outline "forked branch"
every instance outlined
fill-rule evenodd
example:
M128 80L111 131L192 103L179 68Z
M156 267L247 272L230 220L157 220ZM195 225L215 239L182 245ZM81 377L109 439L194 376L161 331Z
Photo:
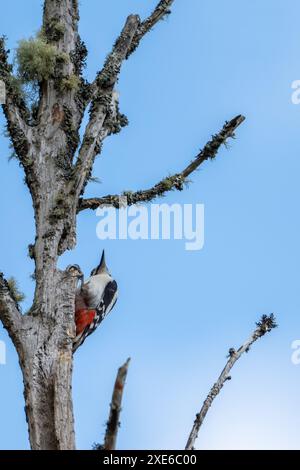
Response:
M155 24L170 13L170 7L174 0L161 0L148 18L142 22L137 14L128 16L125 25L112 50L108 56L102 69L98 74L94 82L91 86L91 93L92 97L91 102L90 119L85 131L82 145L79 152L78 160L74 169L76 192L78 196L83 193L86 184L89 178L96 155L100 153L102 144L105 138L113 132L118 132L127 122L127 118L118 111L118 101L115 108L115 88L121 69L123 63L136 49L140 43L141 39L152 29Z
M252 344L276 327L277 327L276 320L273 314L269 316L265 315L261 317L260 321L256 323L256 328L249 339L237 350L231 348L229 351L229 358L217 381L213 386L204 402L200 411L196 416L193 427L188 439L185 449L188 450L193 450L201 426L213 401L221 391L226 381L231 380L229 373L233 366L242 355L243 353L248 352Z
M140 22L139 17L131 14L128 18L121 34L115 44L111 53L108 57L101 72L98 75L96 82L96 92L92 101L90 113L90 119L86 129L76 165L74 169L75 179L75 189L78 197L83 190L91 172L95 157L99 153L103 140L108 134L110 130L105 130L104 125L105 121L111 110L112 103L114 99L114 88L119 76L122 64L125 59L138 26Z
M130 49L128 52L127 57L136 50L140 42L145 35L161 20L171 13L170 8L175 0L161 0L156 7L151 15L147 19L142 22L138 28L136 33L132 41Z
M4 102L2 105L3 111L7 120L8 130L16 153L23 164L27 154L27 148L29 144L28 139L29 129L27 124L27 120L29 116L28 108L27 107L19 85L13 75L13 67L9 62L8 57L10 51L6 49L5 42L5 37L0 37L0 81L4 84L5 90Z

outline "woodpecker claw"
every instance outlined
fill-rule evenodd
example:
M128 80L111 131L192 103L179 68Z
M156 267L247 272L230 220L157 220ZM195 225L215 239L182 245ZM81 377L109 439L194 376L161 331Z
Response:
M67 266L66 271L69 274L73 277L77 277L79 279L83 279L83 275L84 276L79 266L80 265L75 264L73 265L71 265Z

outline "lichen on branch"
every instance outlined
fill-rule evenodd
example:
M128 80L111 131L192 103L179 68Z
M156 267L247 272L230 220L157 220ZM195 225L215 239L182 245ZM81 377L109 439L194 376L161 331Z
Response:
M17 304L19 304L25 300L25 294L22 292L21 292L17 281L14 277L10 277L7 281L8 286L12 297Z
M54 76L56 66L58 62L64 62L68 61L68 56L57 49L53 44L49 44L44 38L42 34L41 34L34 38L24 39L20 41L16 52L16 59L18 71L18 75L23 83L40 82L47 80Z
M243 115L238 115L230 121L225 123L223 127L219 133L212 136L210 140L196 156L190 164L179 173L167 177L163 179L153 187L149 189L132 192L128 191L124 192L120 195L110 195L98 198L79 199L78 212L86 209L90 209L94 210L102 206L112 206L116 208L120 208L120 201L126 198L127 205L132 205L143 202L149 202L157 198L162 196L169 191L176 190L182 191L185 184L188 183L188 177L206 161L215 158L221 146L226 145L228 138L234 138L234 133L238 126L242 124L245 119Z

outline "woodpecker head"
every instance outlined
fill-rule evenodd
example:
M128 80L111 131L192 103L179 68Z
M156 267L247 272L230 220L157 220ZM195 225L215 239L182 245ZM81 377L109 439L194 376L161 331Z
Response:
M92 270L91 275L92 276L98 275L101 274L110 274L106 265L105 257L105 253L103 249L101 260L100 263L97 267Z

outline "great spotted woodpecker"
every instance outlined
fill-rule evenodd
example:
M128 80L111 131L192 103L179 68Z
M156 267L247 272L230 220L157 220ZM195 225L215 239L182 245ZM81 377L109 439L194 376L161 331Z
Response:
M116 281L112 277L106 266L104 250L98 267L92 270L90 277L87 281L81 280L81 285L76 291L75 309L76 337L73 344L73 352L84 342L87 336L94 332L99 325L113 308L116 302L118 294L118 289Z

